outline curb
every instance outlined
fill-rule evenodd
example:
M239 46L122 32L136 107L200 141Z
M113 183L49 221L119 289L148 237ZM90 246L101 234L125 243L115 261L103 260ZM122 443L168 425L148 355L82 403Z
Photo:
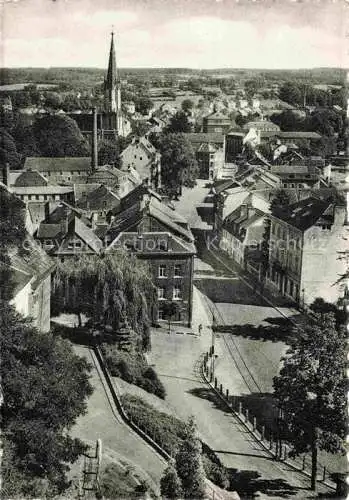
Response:
M204 372L204 362L201 365L201 373L204 381L211 389L225 404L229 409L231 413L235 416L244 427L255 439L263 448L270 456L276 459L276 455L270 451L270 450L264 443L258 435L252 430L250 428L242 417L229 404L223 396L212 384L207 378ZM300 469L286 459L282 460L279 461L284 463L290 467L297 472L302 474L310 478L311 474L304 470ZM336 487L333 483L329 483L328 481L316 481L335 491Z

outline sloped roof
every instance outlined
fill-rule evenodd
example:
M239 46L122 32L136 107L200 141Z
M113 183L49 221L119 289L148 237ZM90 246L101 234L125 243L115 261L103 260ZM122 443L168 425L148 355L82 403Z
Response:
M48 180L40 173L36 170L25 170L17 177L14 183L15 188L16 187L41 186L47 186L48 184Z
M120 197L110 188L102 185L94 190L89 192L81 198L76 203L77 207L89 210L107 209L110 210L116 206L120 204ZM108 199L107 205L106 207L105 203Z
M202 143L197 150L198 152L202 152L213 153L217 151L217 147L214 145L210 143Z
M331 207L331 202L319 199L312 196L283 208L278 208L274 210L273 216L297 228L303 232L312 226L323 216L325 211Z
M140 235L136 232L127 232L119 234L108 248L109 251L116 247L122 247L134 241L135 251L142 254L159 254L157 253L166 254L196 254L196 249L194 243L190 243L175 236L168 232L144 232ZM166 242L166 249L162 249L153 243L158 239L161 243ZM147 244L148 240L151 244Z
M20 273L29 277L29 279L21 279L19 283L23 288L25 280L27 282L34 278L33 287L35 288L41 278L53 269L55 264L41 247L35 241L31 236L27 235L26 242L26 252L9 253L10 263L10 267L19 273Z
M63 232L63 228L62 224L58 223L48 223L42 222L39 226L38 231L37 229L36 237L40 239L56 239L60 238L64 236L65 232Z
M93 191L102 185L99 183L92 183L88 182L90 183L74 183L73 188L74 186L74 190L75 200L78 201L84 195L85 195L91 191Z
M271 130L272 131L280 131L280 127L272 122L271 121L263 120L260 120L256 121L251 121L245 124L242 128L247 131L251 128L254 128L258 130L265 131Z
M73 187L56 185L47 185L45 186L13 186L12 189L14 193L19 195L34 194L38 195L53 194L62 194L73 193L74 191Z
M172 217L172 214L165 210L164 209L165 205L160 206L153 201L155 200L151 200L149 206L149 214L158 220L171 229L180 234L190 241L194 241L194 238L190 230L186 229L181 226L176 222L175 217Z
M214 144L223 145L224 141L224 135L219 133L186 133L185 135L192 144L203 143L210 143Z
M93 231L93 230L86 225L79 217L75 217L74 220L75 227L75 231L76 235L83 239L97 254L101 250L103 246L102 241L98 237Z
M45 171L56 172L63 171L61 172L78 171L85 171L87 172L91 170L91 157L27 157L24 165L24 169L38 170L40 172Z
M314 165L296 165L293 164L289 165L276 165L271 167L271 173L276 175L283 174L316 174L320 175L320 172L318 168Z
M315 132L311 131L290 131L286 132L279 132L277 135L282 138L289 138L291 139L296 138L294 139L300 138L317 139L321 139L321 135Z

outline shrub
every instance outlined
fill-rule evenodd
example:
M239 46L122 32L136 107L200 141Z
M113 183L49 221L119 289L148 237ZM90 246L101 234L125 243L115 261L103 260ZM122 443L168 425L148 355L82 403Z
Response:
M162 399L165 399L166 392L164 387L153 368L148 366L145 357L141 354L135 351L127 352L121 351L114 345L102 344L102 352L108 368L112 376L117 376L130 383L132 383L142 388L148 392L156 395Z
M141 398L128 394L124 394L121 398L124 407L129 417L170 455L175 457L186 435L187 425L182 421L172 416L159 411L145 401ZM223 488L227 488L229 484L227 471L215 453L204 443L202 443L202 460L206 477L219 486Z

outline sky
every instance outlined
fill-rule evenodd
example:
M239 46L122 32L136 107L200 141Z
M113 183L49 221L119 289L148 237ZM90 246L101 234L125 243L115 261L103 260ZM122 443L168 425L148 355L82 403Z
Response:
M0 0L1 32L0 67L106 67L112 26L116 33L117 63L119 67L238 68L281 68L348 67L349 41L349 0Z

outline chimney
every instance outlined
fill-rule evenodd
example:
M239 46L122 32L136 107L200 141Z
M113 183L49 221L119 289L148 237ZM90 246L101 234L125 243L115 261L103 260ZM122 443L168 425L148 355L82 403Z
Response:
M3 167L3 183L7 186L5 187L9 187L10 182L9 181L9 171L10 173L9 163L6 163Z
M91 169L93 173L97 168L98 166L98 149L97 128L97 109L95 106L92 111L93 111L93 122L92 141L91 162Z

